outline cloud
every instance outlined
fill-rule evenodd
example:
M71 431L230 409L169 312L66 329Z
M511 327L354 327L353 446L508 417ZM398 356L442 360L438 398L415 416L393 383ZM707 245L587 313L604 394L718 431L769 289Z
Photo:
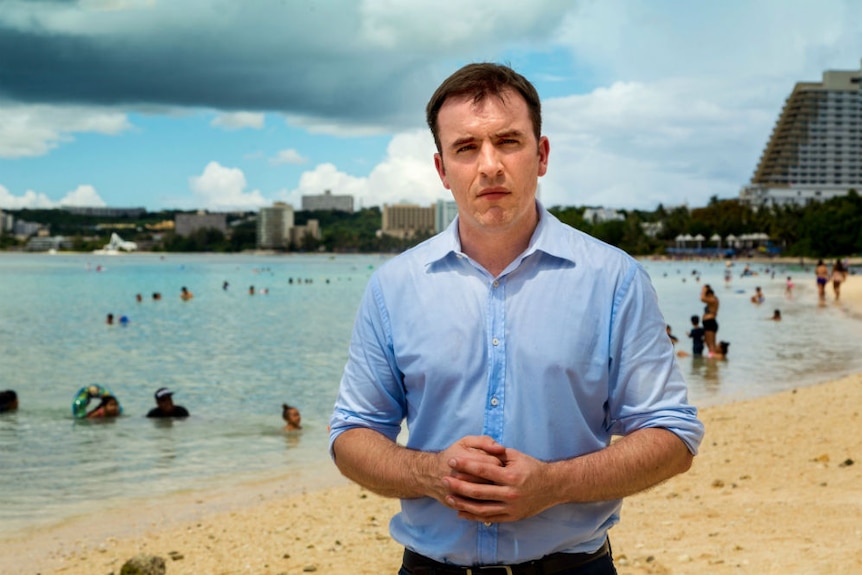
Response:
M335 195L353 194L356 208L405 202L423 205L430 205L440 199L452 199L449 193L442 185L433 165L434 143L427 130L414 130L394 135L387 148L386 157L365 177L354 176L341 171L331 163L320 164L313 170L305 172L300 176L298 188L292 190L279 192L276 198L291 203L297 210L301 205L301 195L318 195L329 189Z
M752 105L750 90L725 92L717 82L706 79L674 79L648 83L618 82L587 94L551 99L544 106L546 131L551 143L551 155L548 174L542 182L543 199L547 205L602 205L610 207L652 209L660 202L704 205L713 194L720 197L735 196L755 167L756 159L776 116L774 108L765 104Z
M18 209L51 209L63 206L77 206L100 207L107 205L92 185L82 185L69 192L58 202L53 201L46 194L28 190L22 196L15 196L4 186L0 185L0 208L17 210Z
M270 163L274 165L282 164L299 165L307 163L308 159L302 156L294 149L286 149L278 152L276 156L270 159Z
M211 125L228 130L235 130L247 128L258 129L262 129L265 124L265 116L263 113L241 112L234 112L230 113L222 113L218 115L212 120Z
M81 185L74 190L68 193L58 204L62 206L104 207L108 205L98 194L93 186L87 185Z
M414 126L422 120L413 113L417 102L422 102L451 67L439 68L440 58L480 58L487 54L489 42L497 42L503 29L508 43L542 43L571 6L563 0L534 0L527 11L520 0L503 0L490 6L440 2L393 3L381 0L323 0L312 3L265 0L229 3L198 0L187 2L40 2L5 0L0 22L0 95L23 102L142 105L147 104L257 112L277 111L315 118L337 119L339 124Z
M270 203L256 190L249 192L244 191L247 185L245 176L242 171L236 168L227 168L214 161L208 164L201 175L189 178L189 186L195 198L196 206L203 207L215 211L248 210L257 209Z
M21 196L15 196L11 194L8 189L0 184L0 208L13 210L27 208L39 208L48 209L56 207L56 203L44 194L36 192L32 190L28 190Z
M125 114L114 110L95 107L35 105L19 105L0 102L0 158L17 158L42 156L62 143L72 141L75 133L98 133L108 135L115 135L130 129L131 125Z

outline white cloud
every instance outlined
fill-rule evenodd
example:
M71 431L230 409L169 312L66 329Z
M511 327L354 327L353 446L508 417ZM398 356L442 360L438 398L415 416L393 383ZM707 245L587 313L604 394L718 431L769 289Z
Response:
M295 149L286 149L278 152L276 156L270 159L270 163L274 165L281 164L299 165L307 163L308 159L299 154Z
M106 202L100 197L93 186L89 185L80 185L74 190L68 193L59 203L60 206L100 207L107 206Z
M132 128L125 114L110 109L76 106L23 105L6 105L0 106L0 158L15 158L43 156L61 143L72 141L75 133L98 133L108 135L115 135Z
M236 168L227 168L214 161L208 164L201 175L189 178L189 186L195 198L196 206L216 211L223 210L251 210L270 204L257 189L246 193L246 178L242 171Z
M63 206L79 206L102 207L108 205L98 194L93 186L87 185L81 185L69 192L58 202L51 200L46 194L28 190L22 196L15 196L4 186L0 185L0 208L11 209L51 209Z
M758 156L776 116L774 106L752 104L750 89L727 93L716 88L716 82L705 79L674 79L649 83L619 82L586 95L551 99L544 103L545 127L551 143L551 154L548 174L542 182L542 197L546 205L604 205L609 207L654 209L658 203L704 205L711 196L734 197L753 171Z
M15 196L4 186L0 185L0 208L7 209L16 209L31 208L48 209L56 207L56 203L54 202L44 194L36 192L32 190L28 190L21 196Z
M302 173L297 189L279 192L278 199L289 202L296 208L300 208L302 195L322 194L326 189L337 195L354 195L356 208L404 202L429 205L440 199L451 199L451 195L442 185L434 168L433 159L434 148L433 141L427 130L416 130L395 135L388 146L386 158L375 166L367 177L352 176L339 170L334 164L327 163L316 166L314 170Z
M265 114L261 113L241 112L228 112L217 115L211 122L211 126L222 128L228 130L237 130L246 128L261 129L265 126Z

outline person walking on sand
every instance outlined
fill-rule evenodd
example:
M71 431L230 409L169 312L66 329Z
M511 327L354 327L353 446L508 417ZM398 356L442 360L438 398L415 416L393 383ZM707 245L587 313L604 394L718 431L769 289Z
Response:
M717 333L718 329L717 314L719 307L719 299L715 294L709 284L705 284L702 288L700 298L702 302L706 304L702 318L704 334L704 340L709 352L710 357L723 357L722 351L717 344Z
M815 269L816 280L819 302L825 302L826 295L825 292L829 275L829 271L826 265L822 259L819 259Z
M592 574L616 574L607 531L619 521L622 499L688 470L704 434L687 392L648 273L633 257L557 220L536 198L538 178L547 173L550 143L541 133L541 107L537 92L528 80L507 66L484 63L466 65L440 84L426 107L426 118L435 142L434 164L443 186L451 191L459 213L446 230L379 266L370 278L355 321L348 356L330 423L330 454L343 475L377 494L401 499L401 510L390 522L390 535L404 547L400 574L574 573L588 565ZM405 419L408 433L404 446L396 441Z
M846 281L847 270L840 259L836 259L831 271L831 277L835 300L838 301L840 297L840 290L842 282Z

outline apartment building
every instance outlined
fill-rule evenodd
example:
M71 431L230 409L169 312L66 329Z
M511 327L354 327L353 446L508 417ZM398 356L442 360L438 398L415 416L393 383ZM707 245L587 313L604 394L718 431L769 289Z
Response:
M825 71L820 82L798 82L786 100L750 183L740 191L740 201L753 206L794 204L803 205L809 201L820 201L846 194L851 188L862 193L862 65L858 71Z
M414 204L398 204L392 205L384 204L382 214L382 233L393 236L403 238L411 237L419 232L433 233L435 229L435 206L424 207Z
M352 195L333 195L330 190L325 190L323 194L309 195L302 195L302 211L314 211L333 210L353 213L354 209L354 199Z
M260 209L257 221L257 248L262 249L283 249L289 246L291 239L291 231L294 227L294 208L289 204L277 201L272 207Z

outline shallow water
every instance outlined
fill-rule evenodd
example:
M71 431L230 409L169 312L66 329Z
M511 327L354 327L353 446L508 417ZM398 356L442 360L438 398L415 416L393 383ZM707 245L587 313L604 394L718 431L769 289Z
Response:
M102 502L156 496L183 490L209 488L317 466L328 459L326 428L346 356L354 315L368 276L385 260L378 256L131 255L125 256L0 254L0 389L17 389L22 404L19 412L0 416L0 535L79 514ZM724 284L722 263L645 262L657 289L663 312L687 351L688 316L702 311L698 293L703 282L711 283L721 299L719 338L732 342L727 361L680 358L680 366L689 383L691 400L702 406L819 382L862 369L858 345L862 322L850 318L838 305L817 306L812 272L795 269L740 279L738 264L731 284ZM124 405L124 417L108 421L74 421L69 407L77 389L92 382L108 385ZM163 385L175 390L175 402L187 407L193 416L183 421L148 420L143 415L154 405L153 392ZM299 434L284 434L280 417L283 401L301 406L304 431ZM767 301L760 307L748 302L755 285L762 285ZM784 297L784 278L790 273L798 283L792 300ZM130 318L127 326L105 324L106 313ZM192 301L182 302L178 296L183 285L196 294ZM786 319L779 323L765 320L777 306ZM162 292L162 301L152 300L152 292ZM252 297L248 292L250 284L259 292Z

